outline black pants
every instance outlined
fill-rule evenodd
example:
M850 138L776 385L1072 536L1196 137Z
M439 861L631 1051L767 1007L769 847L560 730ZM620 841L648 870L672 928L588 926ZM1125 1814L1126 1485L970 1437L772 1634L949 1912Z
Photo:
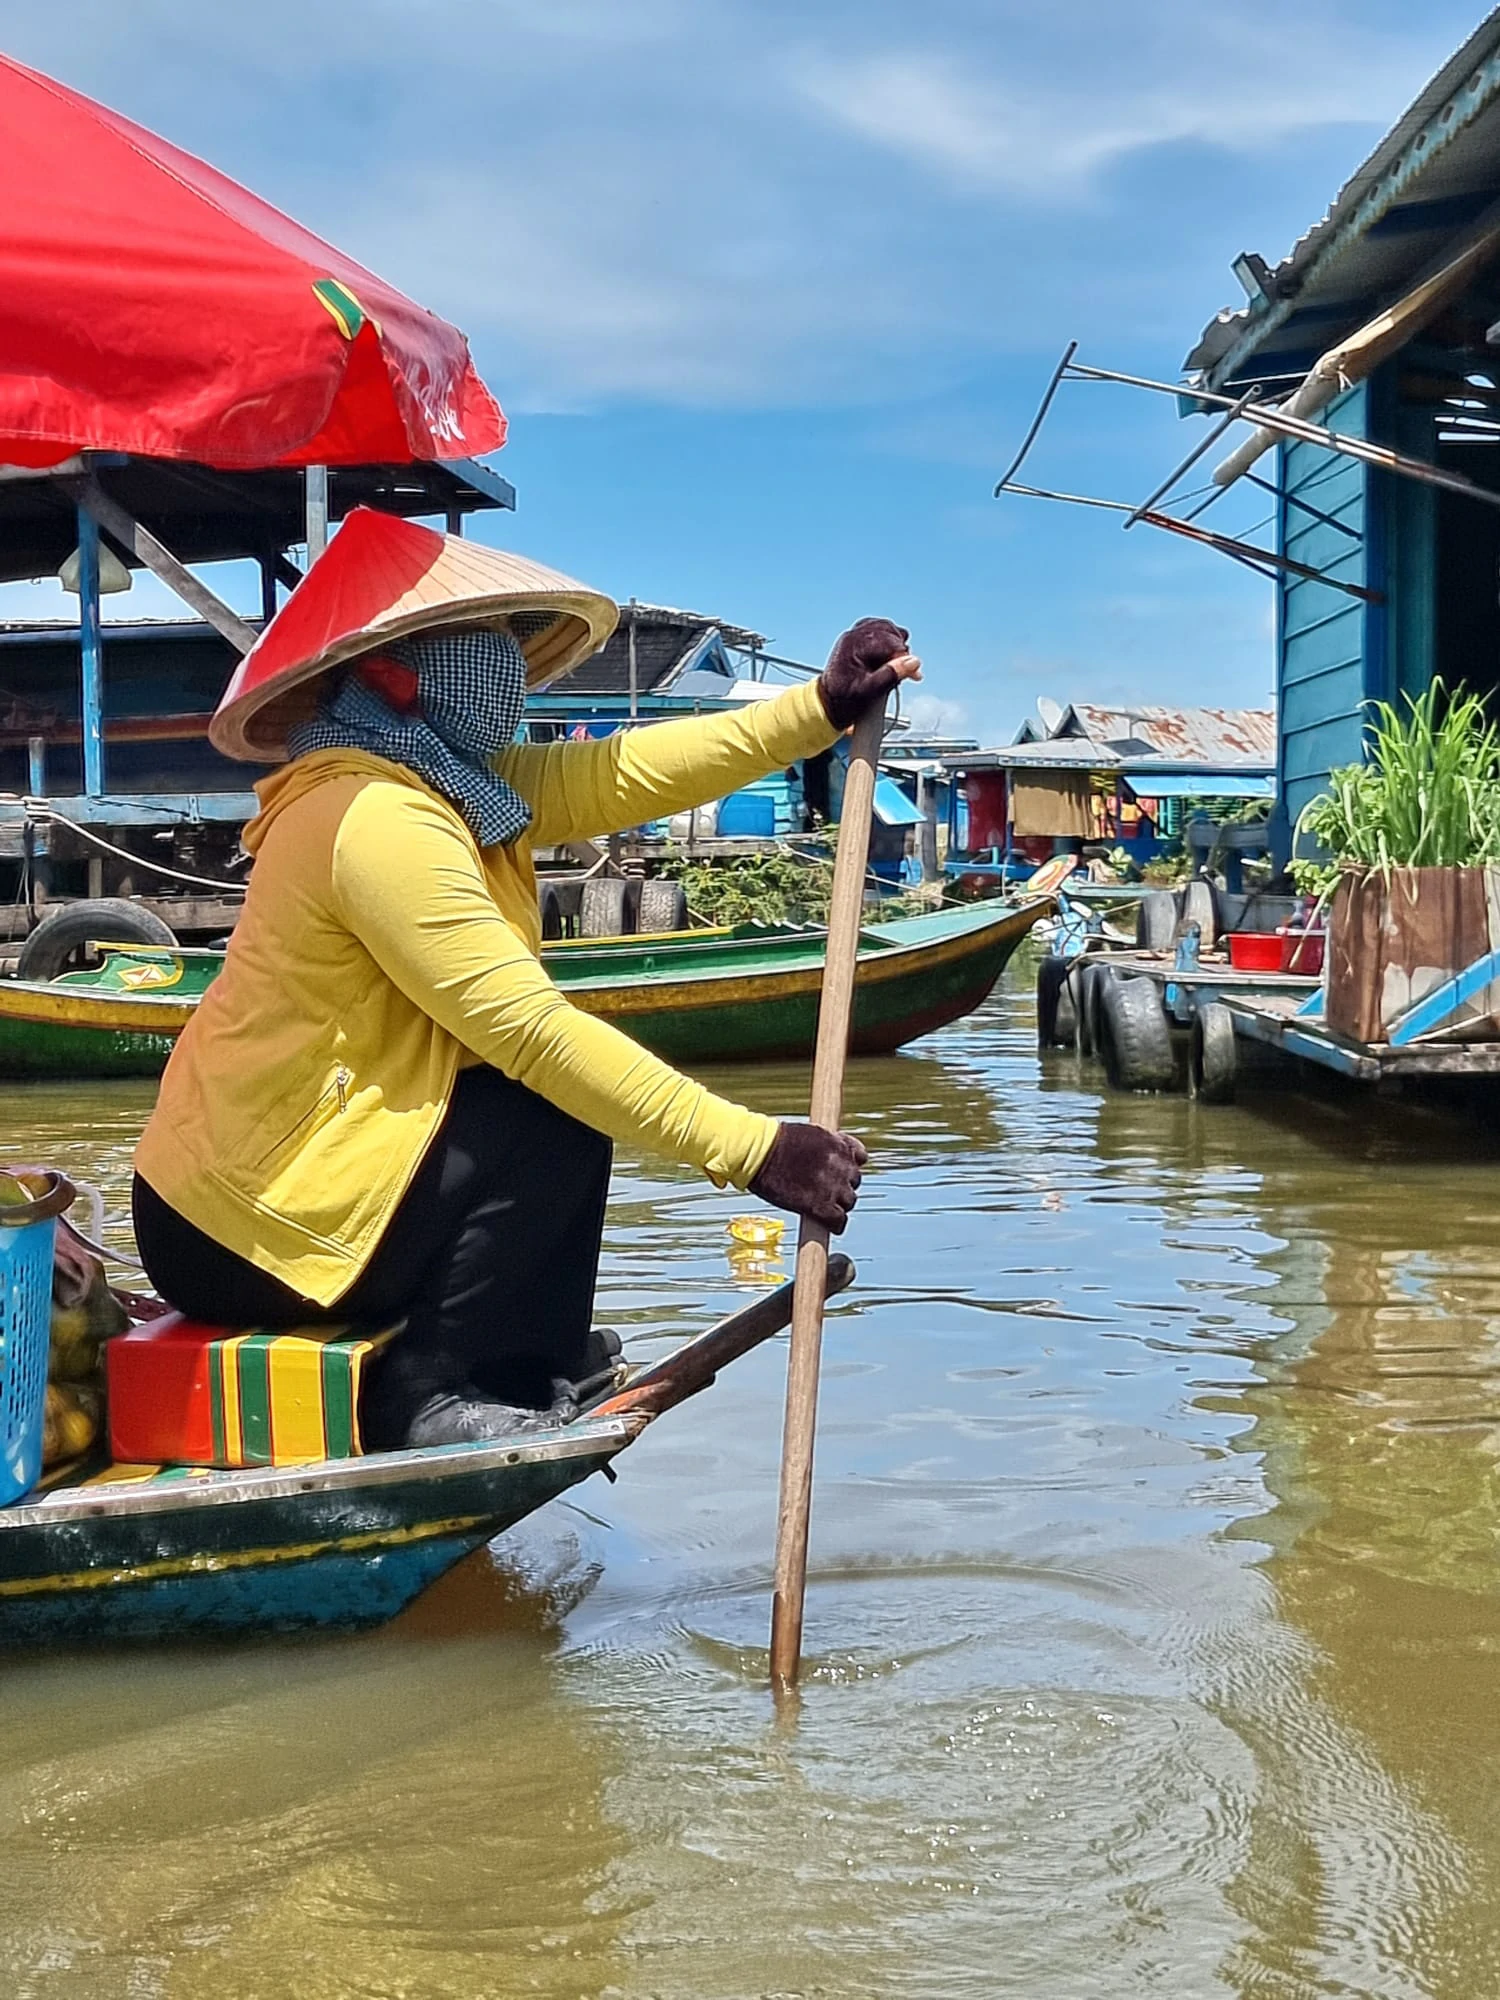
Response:
M496 1399L540 1408L550 1404L552 1378L579 1375L587 1348L612 1152L610 1142L524 1087L483 1066L461 1071L446 1116L365 1270L333 1307L319 1307L193 1227L137 1175L132 1195L138 1251L154 1286L178 1311L213 1325L272 1327L344 1322L374 1328L404 1317L407 1327L371 1372L361 1417L371 1448L398 1446L415 1411L433 1394L470 1387Z

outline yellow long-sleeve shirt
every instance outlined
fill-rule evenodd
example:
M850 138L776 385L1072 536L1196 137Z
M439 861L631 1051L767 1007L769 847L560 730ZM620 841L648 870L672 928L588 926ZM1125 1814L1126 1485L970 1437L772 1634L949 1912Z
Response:
M612 1027L572 1008L543 971L531 844L597 837L722 795L835 740L813 682L732 714L665 723L587 744L512 747L495 764L534 811L529 837L481 851L458 811L408 770L357 750L325 750L294 761L257 786L262 810L244 833L256 865L225 965L174 1050L135 1162L163 1199L212 1238L320 1304L333 1305L364 1268L445 1112L459 1065L486 1061L599 1131L699 1167L718 1182L746 1186L768 1153L776 1125L687 1079Z

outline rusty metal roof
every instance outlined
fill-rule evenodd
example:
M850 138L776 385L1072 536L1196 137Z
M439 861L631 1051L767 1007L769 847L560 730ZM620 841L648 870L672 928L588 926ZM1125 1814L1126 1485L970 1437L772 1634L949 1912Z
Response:
M1074 703L1065 712L1053 737L1086 738L1128 760L1142 756L1201 763L1221 770L1239 763L1273 766L1276 758L1276 726L1274 710L1144 705L1118 709L1090 703Z
M1276 726L1274 709L1181 708L1152 704L1117 707L1079 701L1063 709L1050 729L1028 718L1015 738L1016 745L1046 745L1074 764L1092 751L1102 752L1104 764L1143 759L1164 759L1226 771L1239 765L1272 768L1276 757Z

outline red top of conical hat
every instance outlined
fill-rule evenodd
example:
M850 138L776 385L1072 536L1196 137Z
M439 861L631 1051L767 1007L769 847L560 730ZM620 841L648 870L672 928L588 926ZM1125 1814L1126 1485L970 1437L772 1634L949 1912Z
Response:
M515 634L527 659L528 687L540 686L598 650L617 623L618 607L604 595L530 560L362 507L354 510L235 671L210 725L209 738L222 753L250 761L273 761L286 755L286 731L313 712L318 699L317 681L333 667L423 630L504 624L514 612L544 613Z

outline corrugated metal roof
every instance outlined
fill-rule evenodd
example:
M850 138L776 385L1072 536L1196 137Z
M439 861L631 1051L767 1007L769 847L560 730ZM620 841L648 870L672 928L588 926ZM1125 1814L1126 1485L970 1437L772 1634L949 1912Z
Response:
M635 613L644 622L648 621L659 626L674 625L689 629L716 628L729 646L742 650L761 651L767 646L766 635L715 617L680 608L649 604L637 601L634 606ZM621 625L625 625L630 617L631 605L621 607Z
M1184 364L1190 373L1218 385L1302 370L1411 282L1447 240L1500 195L1500 11L1492 9L1340 190L1330 207L1270 274L1271 300L1223 310L1211 321Z
M1275 764L1276 726L1274 709L1182 708L1153 704L1120 708L1079 701L1065 708L1052 734L1043 739L1053 751L1071 741L1084 739L1091 749L1105 748L1117 758L1162 758L1175 761L1200 762L1219 770L1243 763L1265 767ZM1038 740L1035 725L1029 725L1018 737L1018 742Z

